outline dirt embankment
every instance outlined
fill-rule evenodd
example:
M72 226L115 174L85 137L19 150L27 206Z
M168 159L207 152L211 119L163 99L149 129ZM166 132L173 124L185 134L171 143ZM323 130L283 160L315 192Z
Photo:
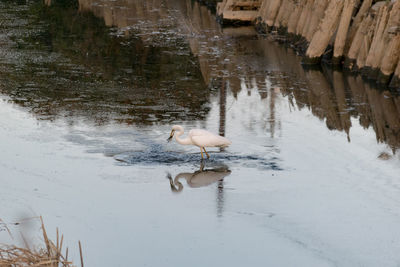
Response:
M252 21L261 30L267 32L277 32L290 38L286 38L304 52L304 63L315 64L324 59L348 69L359 72L369 79L375 80L382 84L396 88L400 88L400 0L385 1L365 0L251 0L244 1L225 0L217 8L218 15L223 17L225 21L234 14L233 20L240 21ZM253 16L249 19L249 10L242 8L245 4L254 7L251 11Z

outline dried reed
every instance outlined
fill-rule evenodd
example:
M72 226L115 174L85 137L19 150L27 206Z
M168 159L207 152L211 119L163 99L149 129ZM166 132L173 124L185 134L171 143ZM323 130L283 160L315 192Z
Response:
M63 236L59 237L59 232L57 227L56 245L48 238L47 233L41 216L40 218L44 244L46 247L37 249L30 249L26 241L25 244L26 248L23 248L11 245L0 244L0 267L23 267L27 266L32 267L75 267L71 261L68 261L68 249L67 247L65 256L62 254ZM83 260L81 246L79 241L81 264L83 266Z

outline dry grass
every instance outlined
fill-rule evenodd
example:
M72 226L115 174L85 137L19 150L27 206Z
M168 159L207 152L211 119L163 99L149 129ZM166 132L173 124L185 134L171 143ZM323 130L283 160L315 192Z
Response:
M37 249L31 249L25 241L26 248L23 248L11 245L0 244L0 267L23 267L27 266L32 267L75 267L71 261L68 261L68 249L67 247L64 254L62 254L63 236L59 237L59 233L57 228L57 237L56 244L48 238L42 218L40 217L43 235L44 247ZM81 265L83 267L83 260L81 246L80 242L79 242ZM10 235L12 235L6 226L5 226Z

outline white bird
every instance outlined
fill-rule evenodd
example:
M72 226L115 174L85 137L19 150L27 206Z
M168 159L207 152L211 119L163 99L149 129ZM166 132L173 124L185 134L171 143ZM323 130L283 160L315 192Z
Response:
M222 136L217 135L205 130L199 129L194 129L190 130L188 136L185 138L180 138L180 136L184 134L184 130L182 126L178 125L173 125L170 136L167 140L170 141L173 137L176 131L175 139L178 143L184 145L194 145L199 147L201 152L201 156L203 160L203 149L206 154L207 158L209 158L209 156L204 147L221 147L221 148L229 146L232 142L226 138Z

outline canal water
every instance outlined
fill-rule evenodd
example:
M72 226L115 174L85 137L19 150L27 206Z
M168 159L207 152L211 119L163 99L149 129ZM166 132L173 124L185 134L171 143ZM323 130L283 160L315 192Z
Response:
M376 88L359 77L326 67L308 70L301 65L301 58L288 46L256 33L252 27L221 28L212 12L198 2L189 0L66 0L38 1L12 1L0 0L0 204L0 242L23 244L20 232L30 244L40 243L40 228L37 217L42 215L50 236L55 239L56 226L62 232L73 260L79 263L78 240L82 241L85 266L398 266L400 262L400 160L400 97L396 92ZM210 148L210 159L202 161L198 147L183 146L166 140L174 123L186 129L203 128L227 137L233 144L224 150Z

